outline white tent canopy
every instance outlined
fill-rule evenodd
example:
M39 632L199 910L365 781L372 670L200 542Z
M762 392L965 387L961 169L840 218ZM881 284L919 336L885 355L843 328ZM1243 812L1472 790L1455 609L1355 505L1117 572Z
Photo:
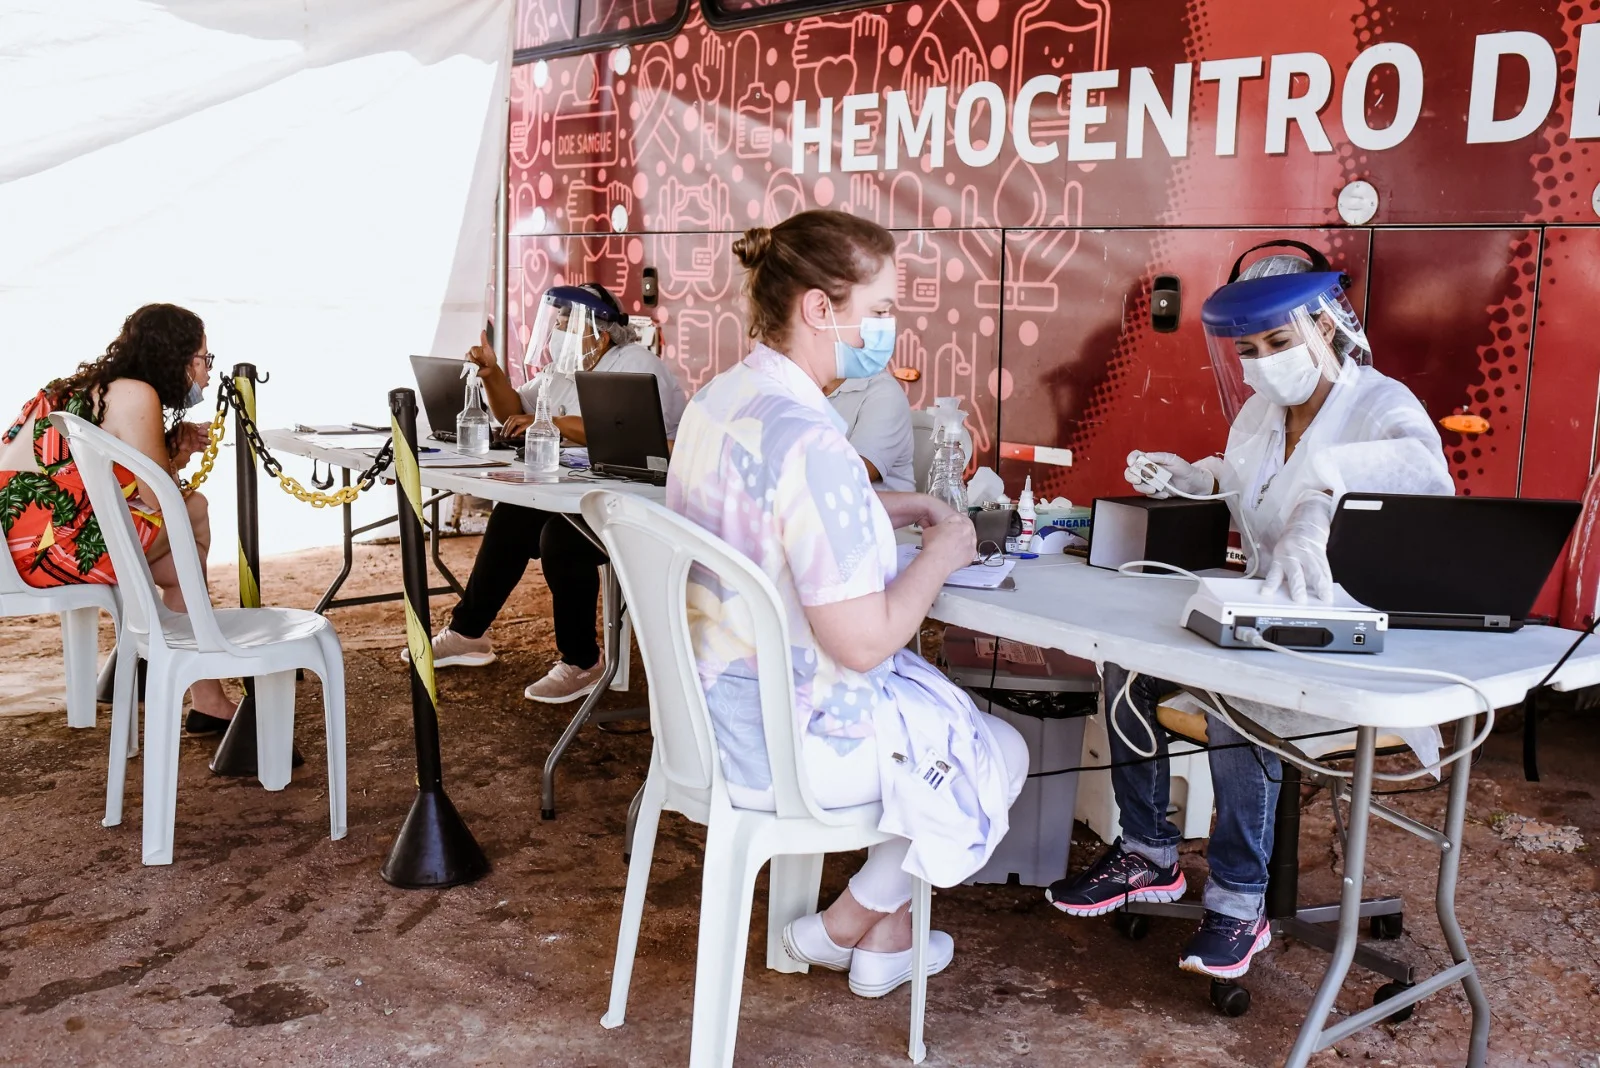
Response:
M408 354L460 355L484 324L493 268L494 205L503 159L514 0L7 0L0 28L0 266L0 418L8 422L35 389L102 352L134 308L156 300L184 305L203 317L218 370L249 361L272 378L259 392L263 426L385 418L388 389L411 384ZM336 514L315 512L262 481L262 552L275 553L339 540ZM214 504L214 559L234 558L232 455L225 451L207 491ZM372 515L394 504L392 491L361 510ZM215 392L189 418L209 420Z

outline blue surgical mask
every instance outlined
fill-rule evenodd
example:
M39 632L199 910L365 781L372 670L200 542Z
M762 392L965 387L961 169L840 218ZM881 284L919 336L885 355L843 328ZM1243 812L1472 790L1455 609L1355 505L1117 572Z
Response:
M204 392L201 386L196 382L192 381L184 398L182 408L186 410L200 404L204 398Z
M859 347L849 345L841 340L835 341L836 373L839 378L870 378L882 372L888 365L893 353L897 332L895 316L864 317L859 325L863 344ZM836 334L842 329L835 319L832 326ZM833 311L830 304L829 315L833 320Z

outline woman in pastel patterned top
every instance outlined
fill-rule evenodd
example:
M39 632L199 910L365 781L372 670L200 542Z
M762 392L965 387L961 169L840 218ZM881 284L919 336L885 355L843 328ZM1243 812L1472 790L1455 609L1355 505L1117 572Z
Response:
M870 850L867 861L827 912L806 917L785 930L784 948L799 961L849 973L851 989L864 996L881 996L910 978L910 873L950 886L981 866L1007 827L1006 812L1025 780L1028 750L1016 730L976 710L964 693L906 648L949 574L972 561L976 544L971 521L923 494L875 492L822 387L839 379L869 377L886 367L896 338L892 314L896 292L893 238L878 225L840 212L808 210L769 230L750 230L733 248L745 267L750 335L759 341L746 359L705 386L685 410L669 471L668 505L744 553L772 579L789 617L797 711L804 721L802 752L814 798L827 809L883 801L882 829L901 836ZM707 575L690 580L690 627L730 796L739 807L773 807L747 614ZM924 548L898 575L894 528L921 524ZM949 935L935 931L930 942L929 973L945 968L954 952ZM933 760L946 776L923 776Z
M213 358L207 350L204 324L195 314L174 305L152 303L131 314L104 355L36 393L0 439L0 522L13 562L25 582L36 587L117 581L103 537L67 442L47 420L57 409L85 418L154 459L174 477L206 443L205 427L181 421L181 414L201 400ZM116 470L165 605L176 611L185 611L177 574L154 495L120 467ZM216 680L209 680L192 686L188 730L199 733L222 730L235 709ZM206 501L197 491L185 499L203 563L210 539Z

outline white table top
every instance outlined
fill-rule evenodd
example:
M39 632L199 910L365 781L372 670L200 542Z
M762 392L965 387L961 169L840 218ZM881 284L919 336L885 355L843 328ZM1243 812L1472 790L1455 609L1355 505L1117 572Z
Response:
M508 461L509 467L477 468L421 468L421 483L425 488L473 495L481 498L539 509L546 512L577 514L584 494L602 488L636 494L658 502L665 500L665 489L644 483L588 477L574 477L574 473L562 468L560 481L545 483L507 483L487 477L490 472L521 469L512 450L498 450L490 456ZM357 472L366 470L374 455L357 449L342 448L309 439L307 435L288 430L263 430L262 439L275 455L290 455L313 459ZM447 452L455 450L455 446L440 442L431 442L428 447ZM393 478L392 466L385 476Z
M1064 652L1100 663L1110 662L1169 681L1353 724L1387 728L1423 727L1451 722L1481 710L1482 702L1467 688L1441 680L1379 674L1350 668L1351 662L1445 670L1476 681L1499 708L1519 703L1579 635L1575 632L1533 625L1514 633L1390 630L1382 654L1321 655L1315 664L1268 650L1224 650L1179 625L1179 617L1196 584L1189 580L1122 576L1066 555L1018 561L1013 591L983 591L946 587L929 614L947 623ZM1600 683L1600 635L1581 646L1551 684L1564 690Z

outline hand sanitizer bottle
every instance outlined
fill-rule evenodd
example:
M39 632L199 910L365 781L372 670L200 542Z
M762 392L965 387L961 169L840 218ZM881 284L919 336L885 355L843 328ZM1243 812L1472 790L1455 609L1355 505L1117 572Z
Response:
M457 448L459 452L470 455L486 455L490 452L491 425L489 416L482 403L482 385L475 372L468 380L466 387L466 403L457 418Z
M534 422L525 433L524 464L530 473L547 475L557 473L559 466L561 436L551 417L546 385L541 386L536 405Z

